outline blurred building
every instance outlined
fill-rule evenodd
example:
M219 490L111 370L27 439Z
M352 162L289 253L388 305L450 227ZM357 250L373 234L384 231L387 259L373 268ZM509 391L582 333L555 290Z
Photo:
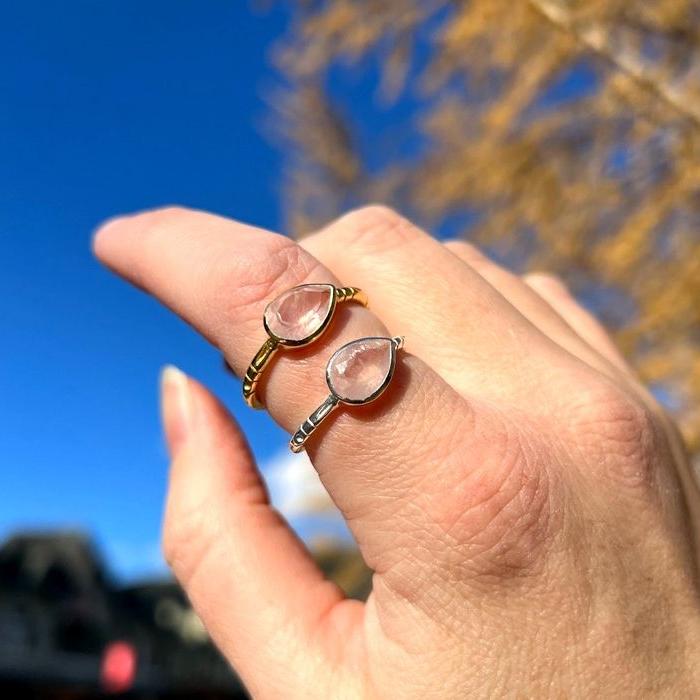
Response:
M139 698L191 697L206 698L243 698L247 697L229 666L216 650L178 585L169 580L126 586L118 585L104 565L89 539L79 534L53 534L33 533L13 536L0 547L0 695L4 698L39 697L77 698L116 695Z

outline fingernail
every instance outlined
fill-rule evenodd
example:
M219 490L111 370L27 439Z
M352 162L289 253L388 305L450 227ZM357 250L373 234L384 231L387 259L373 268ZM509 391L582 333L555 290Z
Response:
M164 432L171 458L175 457L193 431L193 404L189 379L184 373L175 366L168 365L163 368L160 378L161 398L161 409Z

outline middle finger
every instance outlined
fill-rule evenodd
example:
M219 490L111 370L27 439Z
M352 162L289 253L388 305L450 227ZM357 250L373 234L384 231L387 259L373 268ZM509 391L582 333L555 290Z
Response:
M368 293L373 310L377 310L392 331L410 334L414 350L448 382L465 395L478 395L499 401L531 406L533 391L542 392L541 376L568 369L567 355L511 304L507 299L436 240L385 207L372 206L350 213L325 229L302 240L300 244L341 277L351 276Z

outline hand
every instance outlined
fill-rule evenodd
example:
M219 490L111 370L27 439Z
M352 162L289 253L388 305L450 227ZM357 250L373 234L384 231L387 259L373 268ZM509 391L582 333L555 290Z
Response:
M371 310L349 304L341 306L330 332L307 349L279 355L266 374L261 396L275 420L291 433L325 395L324 367L333 350L349 340L370 335L405 334L406 348L387 394L370 406L340 411L309 444L308 454L346 520L373 575L373 591L365 604L345 599L337 587L325 580L310 556L273 509L242 434L231 417L203 386L172 369L164 374L162 411L173 463L164 526L165 555L211 635L256 698L586 698L699 697L697 661L700 650L695 534L689 513L697 494L677 432L616 350L601 326L552 277L514 277L465 243L441 244L384 207L370 207L347 215L299 244L287 238L204 213L170 208L111 221L96 236L95 253L108 267L161 300L220 348L239 377L265 337L260 319L266 302L293 285L316 281L356 285L368 292Z

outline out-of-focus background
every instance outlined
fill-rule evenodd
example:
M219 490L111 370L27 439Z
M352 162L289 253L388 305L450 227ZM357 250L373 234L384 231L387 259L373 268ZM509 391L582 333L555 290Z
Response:
M515 270L548 269L561 275L583 303L600 316L655 394L678 419L694 455L700 450L700 8L696 0L405 0L336 0L296 2L81 0L55 2L0 2L0 323L0 687L16 696L91 697L104 693L154 697L242 697L242 691L164 567L158 541L167 463L158 421L156 382L161 365L172 362L205 382L228 403L247 432L277 504L344 588L361 597L368 577L305 459L286 456L286 437L265 415L244 409L237 383L222 371L220 358L196 334L149 298L105 273L90 256L89 237L99 221L116 214L173 203L203 208L298 237L351 207L375 200L390 204L440 237L466 237Z

